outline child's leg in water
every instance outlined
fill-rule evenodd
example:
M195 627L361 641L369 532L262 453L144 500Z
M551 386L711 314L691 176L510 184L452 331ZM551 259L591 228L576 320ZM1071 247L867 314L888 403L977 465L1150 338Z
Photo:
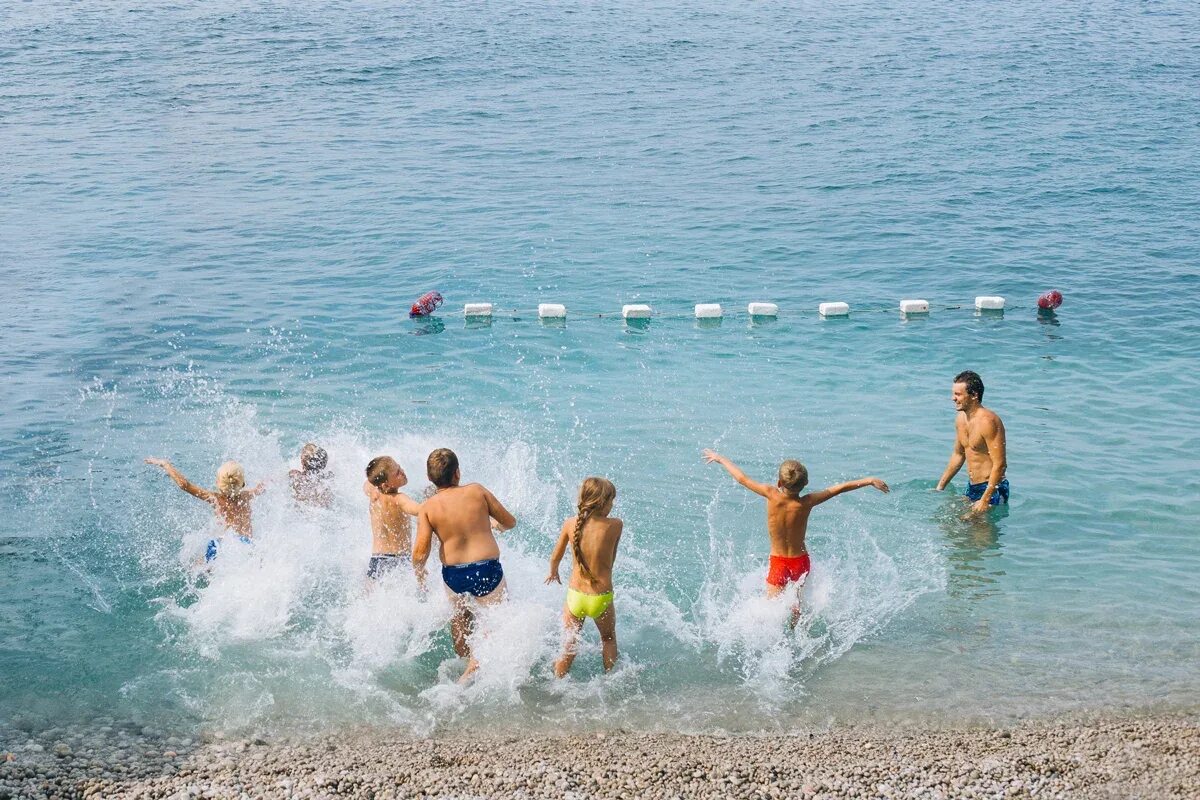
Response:
M786 590L791 589L794 599L791 611L789 623L789 629L794 630L797 625L801 615L801 611L802 593L804 584L804 579L783 586L767 583L767 598L772 599L777 597Z
M583 620L576 617L569 611L568 607L564 604L562 616L564 631L564 643L562 655L556 662L554 666L556 678L562 678L568 673L576 656L578 636L583 624Z
M616 633L616 622L615 603L610 602L606 610L594 620L602 641L602 653L604 669L606 672L611 671L618 657L618 649Z

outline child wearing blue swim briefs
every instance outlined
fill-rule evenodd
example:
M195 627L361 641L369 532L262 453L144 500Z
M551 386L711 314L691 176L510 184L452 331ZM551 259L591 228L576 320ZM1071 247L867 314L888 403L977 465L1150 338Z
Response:
M559 567L569 542L572 548L573 565L562 616L565 630L564 651L554 666L556 677L564 677L570 669L576 655L577 638L586 618L592 618L601 636L603 665L606 672L612 669L618 657L612 571L623 526L622 519L609 516L616 496L615 486L605 478L589 477L583 483L580 489L576 516L564 520L559 537L550 559L550 572L544 583L560 582Z
M413 565L420 585L425 587L426 565L431 551L433 535L439 539L443 579L454 608L451 624L451 632L456 653L469 661L459 682L467 681L479 667L470 649L468 639L474 624L474 605L493 605L503 600L506 589L498 545L493 530L504 531L515 527L516 520L485 487L474 483L460 486L461 478L457 456L450 449L442 448L432 452L427 459L427 474L437 491L422 503L419 510L417 535L412 552Z
M185 492L210 504L217 520L222 526L236 535L237 539L246 544L252 544L251 500L265 491L265 484L261 482L252 489L246 490L244 470L239 463L231 461L222 464L217 473L215 490L210 490L192 483L167 460L158 458L146 458L145 463L161 468ZM204 558L205 563L210 562L217 558L221 536L207 541Z

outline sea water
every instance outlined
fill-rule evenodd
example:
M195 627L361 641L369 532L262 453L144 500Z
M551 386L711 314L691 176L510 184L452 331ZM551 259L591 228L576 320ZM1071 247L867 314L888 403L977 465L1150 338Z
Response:
M368 721L419 733L467 728L777 730L848 721L943 723L1123 709L1194 708L1200 695L1198 400L1200 59L1191 4L891 3L437 4L352 2L10 5L0 12L0 399L0 718L83 722L98 716L178 729L323 729ZM427 452L443 445L459 452L464 480L487 484L520 521L500 542L512 600L481 619L479 680L460 689L435 570L427 595L404 573L364 591L370 543L362 467L375 454L395 455L420 496ZM605 677L591 626L571 678L553 680L563 588L544 584L549 553L582 477L612 478L625 531L614 579L622 661ZM768 482L782 458L802 458L816 487L877 474L893 491L858 490L817 509L808 532L814 564L799 628L786 631L787 605L763 599L767 549L763 504L699 454L713 446ZM1012 503L982 519L962 521L964 473L947 494L932 491L952 448L951 378L966 367L979 371L1007 427ZM141 460L162 455L204 486L226 458L269 487L254 505L254 546L227 545L206 578L193 565L214 529L210 511ZM336 502L325 512L297 508L284 477L306 440L328 448ZM449 299L441 317L409 321L408 304L431 288ZM635 327L618 318L622 303L650 303L658 316ZM1038 316L1033 300L1050 287L1067 296L1057 315ZM490 326L452 313L474 300L496 304ZM895 310L902 296L929 299L930 316L905 319ZM722 302L726 319L698 323L690 313L698 302ZM567 304L566 325L538 322L539 302ZM747 301L778 302L778 321L747 319ZM974 296L1008 297L1003 315L975 314ZM850 302L849 319L819 319L821 301Z

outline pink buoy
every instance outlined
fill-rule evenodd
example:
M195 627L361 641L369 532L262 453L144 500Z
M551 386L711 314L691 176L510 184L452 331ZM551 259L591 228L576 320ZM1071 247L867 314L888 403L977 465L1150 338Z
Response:
M1064 299L1062 293L1056 290L1043 293L1038 299L1037 304L1040 310L1054 310L1058 308L1062 305Z
M410 317L428 316L443 304L443 297L438 291L431 291L424 294L413 303L410 312Z

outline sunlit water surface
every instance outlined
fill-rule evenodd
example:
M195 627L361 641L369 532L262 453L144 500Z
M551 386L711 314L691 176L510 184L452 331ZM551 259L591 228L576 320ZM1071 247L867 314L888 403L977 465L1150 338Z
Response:
M0 716L84 721L98 714L180 728L295 729L377 721L420 733L466 727L790 730L835 721L1004 720L1031 714L1196 706L1200 691L1198 368L1200 80L1197 19L1189 3L965 6L953 3L583 5L173 3L150 9L87 1L54 11L29 4L0 11L0 277L5 285L0 360ZM425 454L441 445L459 452L465 479L485 482L521 521L501 542L512 601L484 620L479 681L459 689L441 593L422 596L407 575L363 593L369 538L361 469L373 455L394 454L422 491ZM543 586L548 554L581 478L610 476L626 526L616 577L621 664L603 677L593 630L570 680L552 679L562 588ZM802 458L817 487L871 473L891 482L893 493L854 492L814 512L806 618L788 635L785 606L762 599L767 550L762 504L698 454L713 445L766 481L782 458ZM1008 427L1012 505L982 521L962 522L960 499L931 491L951 448L950 378L974 367ZM256 546L226 549L205 581L191 567L212 532L210 513L141 459L164 455L204 485L226 458L272 484L255 506ZM337 499L329 512L303 512L292 503L283 477L308 439L329 449ZM445 293L451 313L475 299L498 304L490 327L453 315L410 322L407 305L431 287ZM629 330L616 313L627 302L652 303L659 317ZM780 303L778 322L754 325L742 312L750 299ZM550 300L570 306L566 326L540 325L533 308ZM689 318L694 302L723 302L730 315L714 326ZM900 297L929 298L933 314L905 322L894 310ZM1003 316L977 316L969 306L978 293L1010 298ZM1037 316L1032 301L1050 287L1068 297L1057 316ZM851 302L849 320L819 320L822 300Z

